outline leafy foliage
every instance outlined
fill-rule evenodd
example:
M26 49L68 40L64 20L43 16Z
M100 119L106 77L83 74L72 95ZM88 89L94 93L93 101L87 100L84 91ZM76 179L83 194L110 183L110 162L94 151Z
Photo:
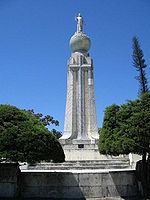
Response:
M53 117L49 115L43 116L43 114L41 113L34 113L34 110L32 109L26 111L28 111L28 112L39 120L40 120L41 123L45 126L52 124L55 124L57 127L59 125L59 121L54 119Z
M61 132L58 131L54 129L52 129L51 132L55 137L57 139L58 139L62 136Z
M133 65L139 73L139 75L135 78L139 81L140 85L140 89L139 92L140 94L144 93L148 91L148 81L147 81L145 69L148 66L145 63L144 56L143 52L141 48L137 37L134 37L133 40L133 56L132 54L133 60Z
M41 122L38 117L34 116L31 112L19 109L13 106L7 105L0 105L0 158L2 162L2 160L18 162L16 161L22 161L22 162L26 161L30 163L40 162L41 160L59 162L63 162L65 158L63 150L61 146L54 136L48 130Z
M29 112L32 116L36 117L41 123L42 124L47 127L48 126L52 124L56 124L54 125L59 126L59 121L54 119L52 116L48 115L45 116L41 113L35 113L33 109L29 110L23 110ZM53 129L49 132L54 135L56 139L58 139L62 136L61 132L58 131L54 129Z
M113 155L126 154L131 153L129 152L136 153L142 155L146 152L150 152L150 93L144 93L139 100L132 101L128 101L127 103L120 106L113 104L113 105L106 108L104 118L103 125L101 131L99 142L99 147L100 153L105 154Z

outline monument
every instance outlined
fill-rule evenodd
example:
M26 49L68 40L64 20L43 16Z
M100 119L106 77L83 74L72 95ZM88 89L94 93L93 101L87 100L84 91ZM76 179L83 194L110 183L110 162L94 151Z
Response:
M26 199L34 199L32 198L45 199L129 199L134 198L138 199L140 192L142 193L141 182L136 180L135 172L134 170L124 169L129 167L128 159L123 158L102 160L107 157L99 154L97 145L98 133L94 95L93 63L88 51L90 47L90 39L83 31L83 19L80 13L77 17L77 32L71 37L70 44L72 50L72 54L68 63L68 75L66 108L64 133L60 140L66 156L66 162L63 163L43 162L32 165L28 165L24 167L20 167L22 172L18 171L19 164L9 163L2 163L0 170L2 171L0 174L0 195L1 199L5 199L18 197Z
M72 53L68 61L67 86L67 95L65 116L64 127L64 131L63 136L59 139L63 147L67 160L92 160L99 159L99 155L97 143L98 137L99 139L96 114L96 110L94 94L94 86L93 65L93 61L88 52L90 48L91 44L90 38L83 32L83 25L84 23L83 18L80 14L76 17L77 25L77 29L73 36L71 37L70 41L70 45Z

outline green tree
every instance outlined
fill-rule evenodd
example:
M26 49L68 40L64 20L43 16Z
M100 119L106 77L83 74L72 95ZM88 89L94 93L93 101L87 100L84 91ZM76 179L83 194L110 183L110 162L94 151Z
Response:
M132 153L136 153L140 155L142 155L150 152L150 97L150 93L146 93L141 96L139 100L131 101L129 101L125 104L119 106L115 104L106 108L104 118L103 125L101 131L99 142L99 147L100 153L104 154L115 155Z
M140 85L139 92L140 95L144 93L148 92L148 81L147 81L145 69L148 66L145 63L144 55L142 49L141 49L139 41L137 37L134 37L133 40L133 56L132 54L133 60L133 65L139 73L139 74L136 78L139 82ZM143 162L146 162L146 154L145 152L142 156Z
M150 154L150 91L142 94L138 100L133 101L129 101L125 104L119 106L114 104L106 108L104 118L103 125L100 133L99 144L99 149L100 153L105 154L114 155L134 153L144 156L143 155ZM150 169L150 164L149 162L150 158L148 155L147 161L145 155L143 160L142 156L142 162L138 162L137 172L143 187L144 197L146 198L150 196L149 188L150 182L150 175L148 169Z
M99 142L99 147L100 153L105 154L107 154L117 156L120 154L126 154L130 153L133 144L133 140L129 137L128 136L129 128L127 124L128 115L129 117L130 113L128 110L129 108L125 105L119 106L115 104L113 104L113 105L106 108L105 111L104 119L103 124L101 131Z
M17 162L17 161L33 163L42 161L42 160L46 161L63 162L65 158L63 150L61 146L57 140L52 134L41 122L41 121L30 112L29 111L21 110L13 106L7 105L0 105L0 160L12 161Z
M62 135L62 133L54 129L52 129L51 132L55 137L57 139L59 139Z
M28 111L29 113L35 117L45 126L47 126L51 124L55 124L57 127L59 125L59 121L54 119L52 116L48 115L45 116L41 113L35 113L33 109L29 109L31 110L25 110L23 111Z
M139 81L140 85L139 94L142 95L140 94L144 93L148 91L148 81L147 81L145 69L148 66L145 63L144 55L139 43L139 41L137 37L134 37L133 40L133 56L132 54L133 60L133 65L139 73L139 75L135 78Z
M100 130L100 134L99 147L100 153L105 154L114 155L118 155L118 152L113 147L114 144L116 140L114 136L115 136L116 130L118 129L117 120L116 121L118 111L120 107L114 104L113 105L106 108L104 114L104 119L101 131ZM113 141L113 145L112 143Z
M42 124L47 127L52 124L56 125L57 126L59 125L59 121L54 119L52 116L48 115L45 116L41 113L35 113L33 109L29 109L31 110L23 110L29 112L32 116L36 117L41 123ZM50 132L54 135L56 139L59 139L62 135L62 133L61 132L54 129L50 130Z

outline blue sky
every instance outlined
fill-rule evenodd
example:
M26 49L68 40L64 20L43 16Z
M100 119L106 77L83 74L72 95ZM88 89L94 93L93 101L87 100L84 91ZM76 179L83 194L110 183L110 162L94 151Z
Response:
M67 61L71 53L69 45L69 40L75 31L76 27L75 16L80 12L84 18L84 30L91 39L92 43L90 54L94 61L95 94L98 124L100 128L102 126L103 114L105 107L115 103L120 104L125 102L129 99L136 99L138 91L138 83L134 77L138 74L132 65L132 39L135 35L139 37L141 45L147 65L147 77L150 83L150 0L81 0L0 0L0 103L14 105L20 108L31 109L44 114L49 114L61 122L57 130L63 131L66 95L67 67Z

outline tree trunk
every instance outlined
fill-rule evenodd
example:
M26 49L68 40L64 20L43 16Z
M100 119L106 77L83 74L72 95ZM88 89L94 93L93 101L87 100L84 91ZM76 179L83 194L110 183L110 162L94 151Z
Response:
M148 188L147 173L147 168L146 155L146 151L142 156L142 174L143 174L142 178L141 182L142 180L143 191L145 200L146 198L147 200L148 194Z

